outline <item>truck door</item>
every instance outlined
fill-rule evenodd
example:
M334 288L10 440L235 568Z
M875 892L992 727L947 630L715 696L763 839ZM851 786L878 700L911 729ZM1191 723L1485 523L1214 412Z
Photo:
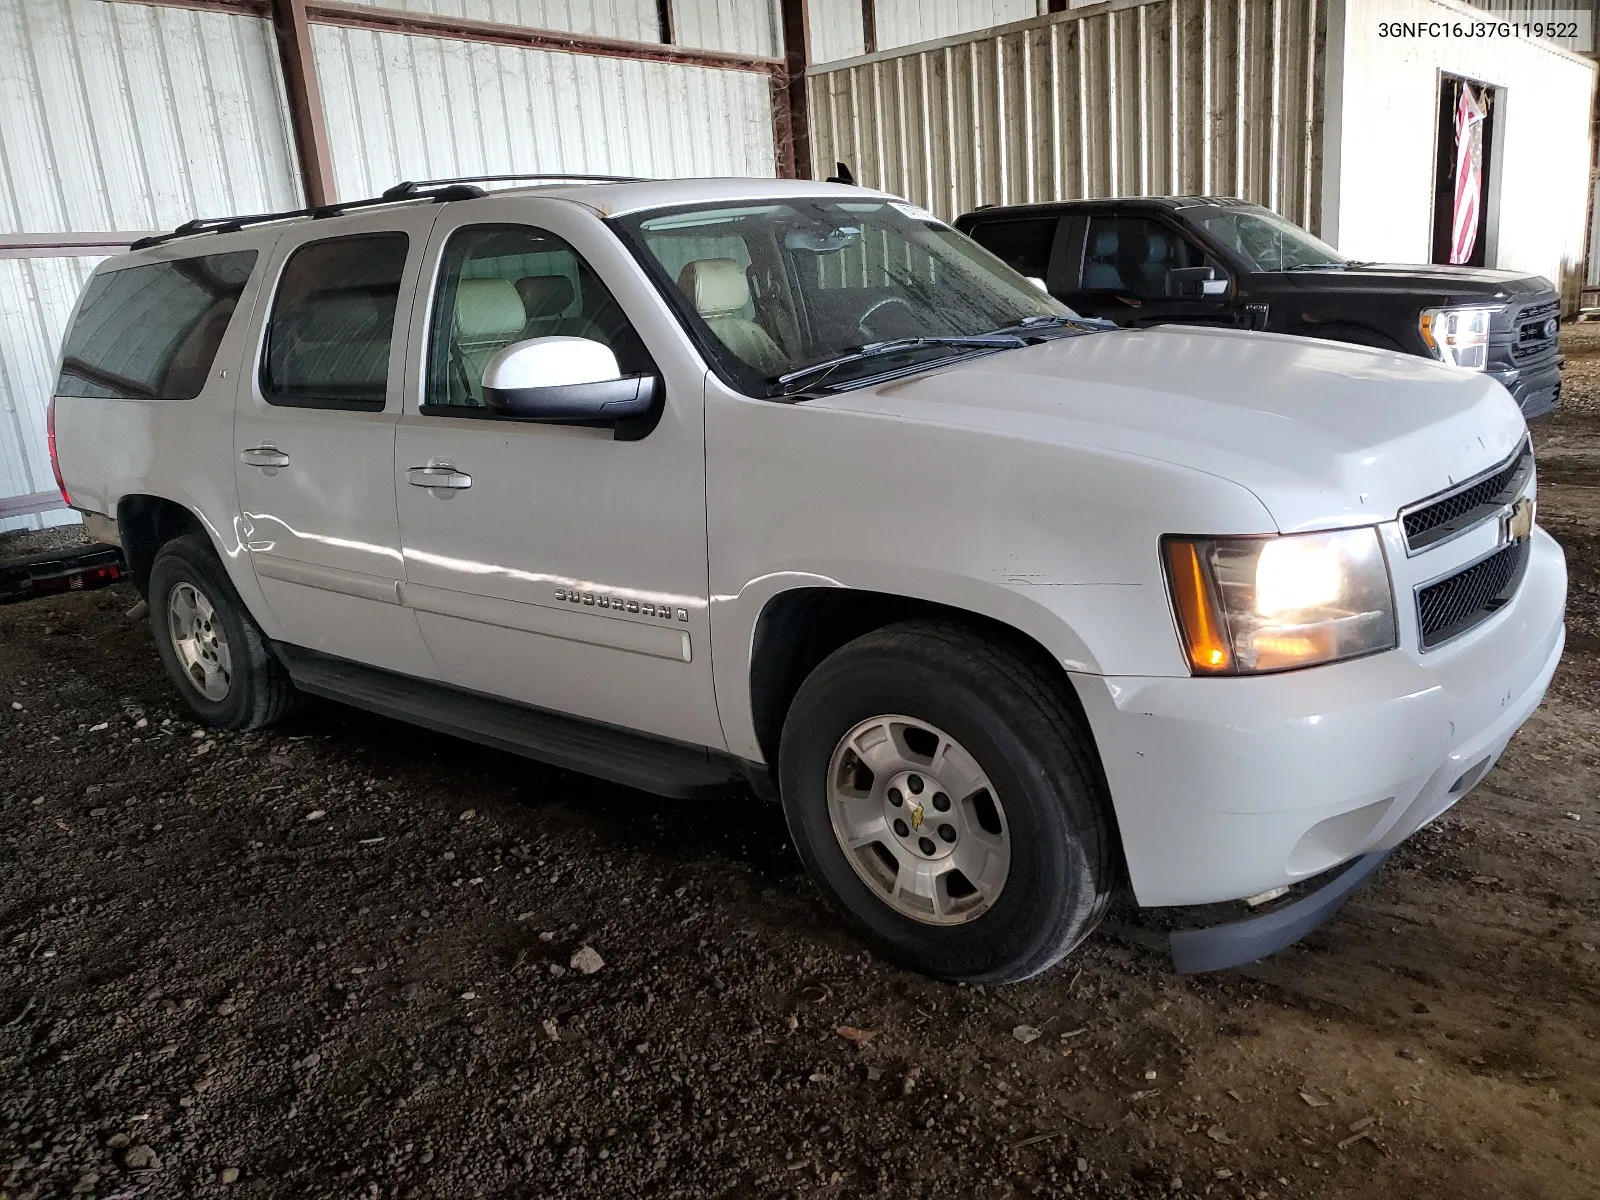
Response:
M1062 299L1081 314L1109 319L1126 326L1184 323L1235 326L1244 324L1232 299L1233 285L1223 264L1174 226L1153 216L1101 211L1089 214L1083 227L1082 258L1067 269ZM1228 282L1228 292L1212 296L1188 296L1170 275L1174 269L1211 267L1217 279Z
M412 325L425 332L412 362L392 460L407 581L404 592L443 678L456 686L684 742L713 746L723 741L711 684L702 406L704 369L685 349L657 351L671 318L637 265L596 215L575 205L517 195L450 205L434 231L428 253L432 296L419 298ZM611 348L624 374L659 372L665 383L660 419L620 440L612 427L536 423L493 416L483 405L481 381L487 361L511 343L544 336L584 337Z
M434 673L414 615L401 605L399 587L403 574L392 465L395 424L399 417L408 311L429 228L438 210L427 206L340 219L337 237L321 222L303 222L284 230L268 265L266 316L235 404L234 441L241 533L265 599L284 639L298 646L422 677Z

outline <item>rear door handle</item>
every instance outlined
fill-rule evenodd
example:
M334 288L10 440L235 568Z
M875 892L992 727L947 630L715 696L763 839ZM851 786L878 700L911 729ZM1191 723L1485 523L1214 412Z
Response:
M431 465L411 467L407 471L407 480L411 485L430 489L465 489L471 486L472 480L470 475L456 470L453 466L446 464L429 464Z
M290 462L289 455L269 445L245 449L240 454L241 461L247 465L262 468L279 468L288 466Z

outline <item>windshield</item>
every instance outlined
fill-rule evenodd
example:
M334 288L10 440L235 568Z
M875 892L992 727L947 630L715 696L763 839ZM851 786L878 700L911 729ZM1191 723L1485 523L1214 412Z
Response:
M784 379L870 346L907 339L970 338L1045 318L1071 318L1072 312L963 235L907 202L882 199L851 200L796 199L778 202L725 204L639 214L614 221L724 377L749 395L770 396L785 391ZM1021 343L1016 339L994 339L982 345L934 341L900 347L815 374L831 387L966 354L989 353Z
M1267 209L1253 206L1248 208L1204 210L1194 209L1182 211L1185 219L1262 272L1288 271L1307 267L1338 266L1349 261L1344 256L1300 227Z

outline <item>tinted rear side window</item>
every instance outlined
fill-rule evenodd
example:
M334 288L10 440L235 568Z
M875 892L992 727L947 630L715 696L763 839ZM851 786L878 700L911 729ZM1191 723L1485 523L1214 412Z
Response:
M379 411L385 407L390 353L398 298L409 242L405 233L385 233L324 240L306 244L293 253L285 266L273 306L261 372L261 389L267 402L278 405Z
M75 321L65 341L62 370L56 389L57 395L170 400L190 400L201 391L238 300L257 259L257 251L249 250L181 259L99 273L91 278Z
M971 230L971 237L1022 275L1046 279L1055 234L1059 223L1059 217L1038 218L979 222Z

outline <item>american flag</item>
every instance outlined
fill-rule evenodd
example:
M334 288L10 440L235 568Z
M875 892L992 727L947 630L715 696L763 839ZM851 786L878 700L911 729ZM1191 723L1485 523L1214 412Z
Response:
M1485 114L1470 85L1462 82L1455 117L1456 158L1452 234L1450 262L1454 264L1468 263L1472 255L1478 230L1482 186L1482 126Z

